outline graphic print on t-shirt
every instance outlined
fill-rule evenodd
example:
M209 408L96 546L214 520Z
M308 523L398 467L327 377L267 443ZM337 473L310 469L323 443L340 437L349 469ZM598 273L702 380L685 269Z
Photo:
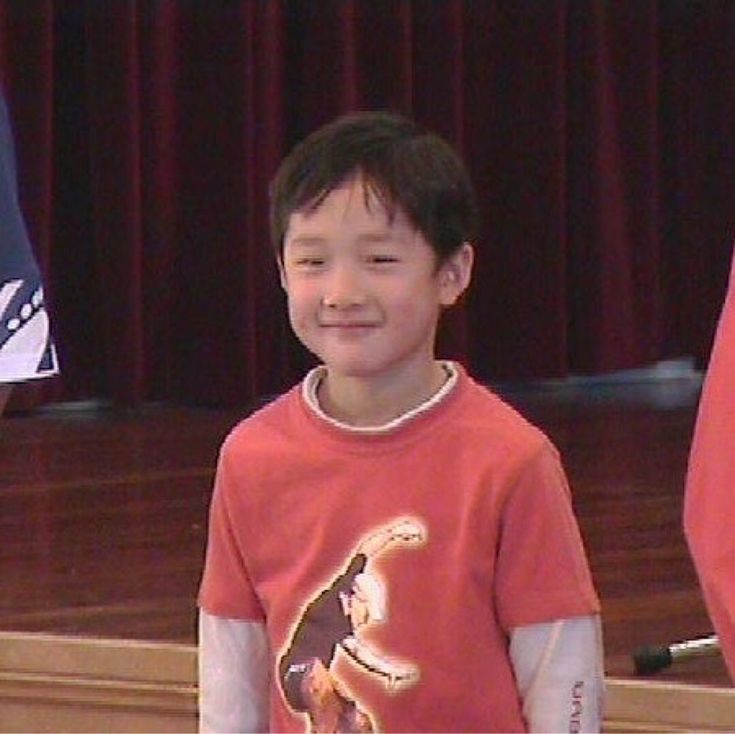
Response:
M414 518L401 518L375 529L364 536L354 552L346 558L341 572L327 581L302 608L289 643L279 657L278 676L283 696L292 710L304 715L311 732L376 732L376 714L363 708L359 700L355 700L333 667L337 654L343 654L360 673L381 680L387 692L397 693L416 684L419 679L419 668L412 663L391 657L390 652L377 649L369 644L363 635L372 625L389 624L388 613L389 586L385 577L389 573L390 563L383 563L381 575L375 569L372 562L379 556L388 552L414 549L426 543L427 533L423 523Z

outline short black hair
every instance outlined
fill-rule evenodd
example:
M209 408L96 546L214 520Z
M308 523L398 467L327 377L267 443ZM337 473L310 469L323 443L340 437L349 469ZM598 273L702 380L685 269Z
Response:
M434 249L439 262L443 262L464 243L474 238L477 216L475 194L466 168L458 154L445 140L402 115L381 111L366 111L344 115L311 133L286 156L272 181L270 191L270 222L272 245L280 258L290 217L295 211L316 209L331 191L353 176L360 176L365 184L365 194L375 194L390 216L399 208Z

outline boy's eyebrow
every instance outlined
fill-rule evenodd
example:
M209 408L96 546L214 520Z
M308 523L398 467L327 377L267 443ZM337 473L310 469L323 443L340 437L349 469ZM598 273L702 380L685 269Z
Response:
M290 245L306 246L316 246L323 245L326 241L324 237L316 236L305 235L303 236L299 236L295 238L287 241Z
M360 244L384 243L404 239L396 234L396 233L386 229L359 233L355 236L355 241ZM321 246L327 243L328 238L323 236L317 235L304 234L287 240L290 245L309 247L312 246Z

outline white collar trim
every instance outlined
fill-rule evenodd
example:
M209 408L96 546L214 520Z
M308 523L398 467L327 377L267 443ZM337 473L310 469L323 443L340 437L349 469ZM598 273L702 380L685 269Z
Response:
M345 431L357 434L370 435L387 433L405 424L421 414L431 409L440 402L452 391L458 380L459 372L456 365L451 361L441 359L440 363L447 374L448 378L436 392L424 402L384 424L376 426L354 426L340 421L328 415L322 410L317 397L318 388L326 374L327 368L323 365L312 369L306 376L302 383L302 397L310 409L320 418L326 422Z

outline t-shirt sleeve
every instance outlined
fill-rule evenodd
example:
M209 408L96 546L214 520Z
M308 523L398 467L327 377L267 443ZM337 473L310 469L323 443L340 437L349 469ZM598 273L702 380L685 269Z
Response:
M497 557L495 598L500 622L505 630L525 625L599 612L599 603L593 584L579 528L572 509L571 494L558 454L551 444L545 441L518 472L517 479L509 489L502 509L501 528Z
M248 568L243 546L247 518L242 517L242 504L237 502L238 494L246 490L234 470L235 459L230 442L226 441L220 453L209 514L208 537L204 569L199 594L199 606L211 615L229 618L256 621L264 619L264 614L254 588Z

